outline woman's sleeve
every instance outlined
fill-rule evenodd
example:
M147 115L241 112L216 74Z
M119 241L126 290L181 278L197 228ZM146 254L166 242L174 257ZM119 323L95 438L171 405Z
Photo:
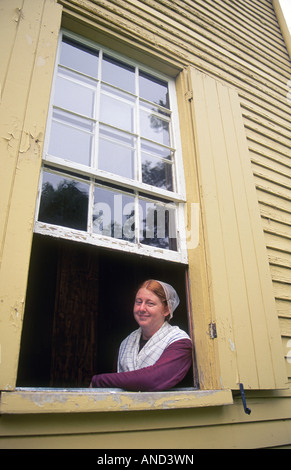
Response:
M109 388L114 387L132 391L158 391L170 389L182 381L191 367L192 359L192 344L190 340L186 339L182 339L175 342L166 348L158 360L154 365L133 371L116 373L102 374L93 376L91 386L97 388Z

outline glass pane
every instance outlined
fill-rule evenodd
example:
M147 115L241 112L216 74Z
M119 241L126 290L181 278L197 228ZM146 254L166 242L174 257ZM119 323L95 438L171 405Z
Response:
M76 83L62 76L58 76L56 84L55 94L54 99L54 105L64 108L69 110L89 117L93 117L94 113L94 109L95 91L89 87L83 86L79 83Z
M93 223L93 232L101 235L125 240L133 242L135 241L135 210L134 197L101 187L96 187L94 194Z
M151 156L147 154L142 154L142 181L148 184L171 191L173 190L172 173L172 164L167 162Z
M153 102L169 109L169 105L168 82L161 80L146 73L140 71L139 78L139 84L140 96L143 98Z
M149 141L143 140L141 140L141 150L145 152L150 153L155 156L158 157L166 159L170 161L172 158L171 150L160 145Z
M101 124L100 127L100 132L104 138L106 138L112 140L116 140L122 144L125 145L132 147L135 145L135 137L125 132L123 132Z
M38 220L44 222L85 231L87 230L88 204L89 185L64 176L47 172L43 172L43 179L42 190Z
M82 130L89 132L94 132L94 127L95 125L93 121L89 119L83 118L62 110L56 109L54 109L53 114L53 119L61 121L75 127L79 127Z
M170 123L166 121L159 118L155 115L148 113L142 110L140 112L140 122L141 136L159 143L165 145L170 146L169 124Z
M125 90L132 93L135 93L135 71L134 67L128 65L118 60L108 56L104 54L102 65L102 80L115 86Z
M177 243L176 236L177 238L175 215L176 211L172 204L160 204L146 200L140 199L139 204L139 217L141 230L140 231L140 243L165 249L177 250Z
M134 132L134 100L130 101L127 100L127 96L125 96L125 100L121 100L114 96L105 94L103 93L101 96L100 113L100 121L110 125L130 132Z
M59 122L55 120L52 121L48 154L61 158L86 165L90 165L92 149L92 134L85 130L93 124L79 118L78 121L63 113L62 114L63 121ZM79 127L73 127L68 124L72 121L77 121ZM53 117L59 117L61 113L56 113ZM83 132L82 125L84 129ZM68 117L68 119L64 118Z
M171 113L172 112L166 111L166 110L152 104L153 103L148 103L145 101L141 100L140 102L142 107L147 109L149 112L156 113L161 115L161 117L164 116L164 117L169 119L170 121Z
M118 175L133 179L134 177L134 157L135 153L133 148L134 142L134 138L118 131L107 131L105 126L100 126L99 154L98 159L98 168Z
M60 60L60 64L61 64L75 70L91 76L97 78L98 70L98 52L69 40L65 39L62 43L61 49Z

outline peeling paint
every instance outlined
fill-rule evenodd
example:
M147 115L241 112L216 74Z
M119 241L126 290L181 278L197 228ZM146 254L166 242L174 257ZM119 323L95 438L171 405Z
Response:
M128 392L118 389L73 389L67 390L45 389L19 389L14 392L3 392L1 402L1 413L33 413L44 412L48 413L120 411L149 410L186 408L225 405L233 403L232 394L230 390L213 390L209 391L191 390L175 390L164 392Z
M15 10L14 21L17 23L21 22L19 21L23 19L24 19L24 15L22 9L20 8L16 8Z
M46 58L45 58L41 56L40 55L37 59L36 64L37 67L42 67L46 65Z
M8 154L11 156L15 157L15 152L18 147L19 143L21 125L21 121L14 117L10 123L6 125L6 130L5 134L1 136L2 139L7 142L7 146Z
M41 142L42 138L42 133L39 133L35 138L33 134L28 132L24 132L22 138L19 152L23 154L27 153L27 152L31 151L30 154L32 153L36 155L40 155L40 147L39 143Z
M18 329L21 325L22 317L23 319L24 302L19 303L21 304L17 303L13 306L11 306L10 311L10 321L13 326Z

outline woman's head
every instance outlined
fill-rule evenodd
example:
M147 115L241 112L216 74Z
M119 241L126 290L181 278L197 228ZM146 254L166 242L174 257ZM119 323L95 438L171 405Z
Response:
M157 295L163 304L168 310L168 314L165 319L169 321L173 317L173 313L179 304L180 300L176 291L172 286L162 281L154 280L150 279L145 281L140 285L139 289L145 288Z
M166 309L167 307L167 301L165 292L162 286L159 282L160 281L152 280L145 280L139 287L139 289L144 288L154 293L158 297L165 307Z
M141 285L136 294L133 311L134 317L140 327L141 327L143 339L148 339L160 329L168 316L169 316L169 310L164 292L161 286L160 286L154 281L148 281Z

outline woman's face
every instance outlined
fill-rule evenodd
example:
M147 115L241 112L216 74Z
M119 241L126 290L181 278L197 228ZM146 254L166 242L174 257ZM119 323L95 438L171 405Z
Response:
M149 290L145 288L141 288L137 293L135 300L133 314L134 312L134 317L137 322L142 329L144 339L148 339L161 327L165 320L165 317L169 314L169 310L162 302L158 296Z

